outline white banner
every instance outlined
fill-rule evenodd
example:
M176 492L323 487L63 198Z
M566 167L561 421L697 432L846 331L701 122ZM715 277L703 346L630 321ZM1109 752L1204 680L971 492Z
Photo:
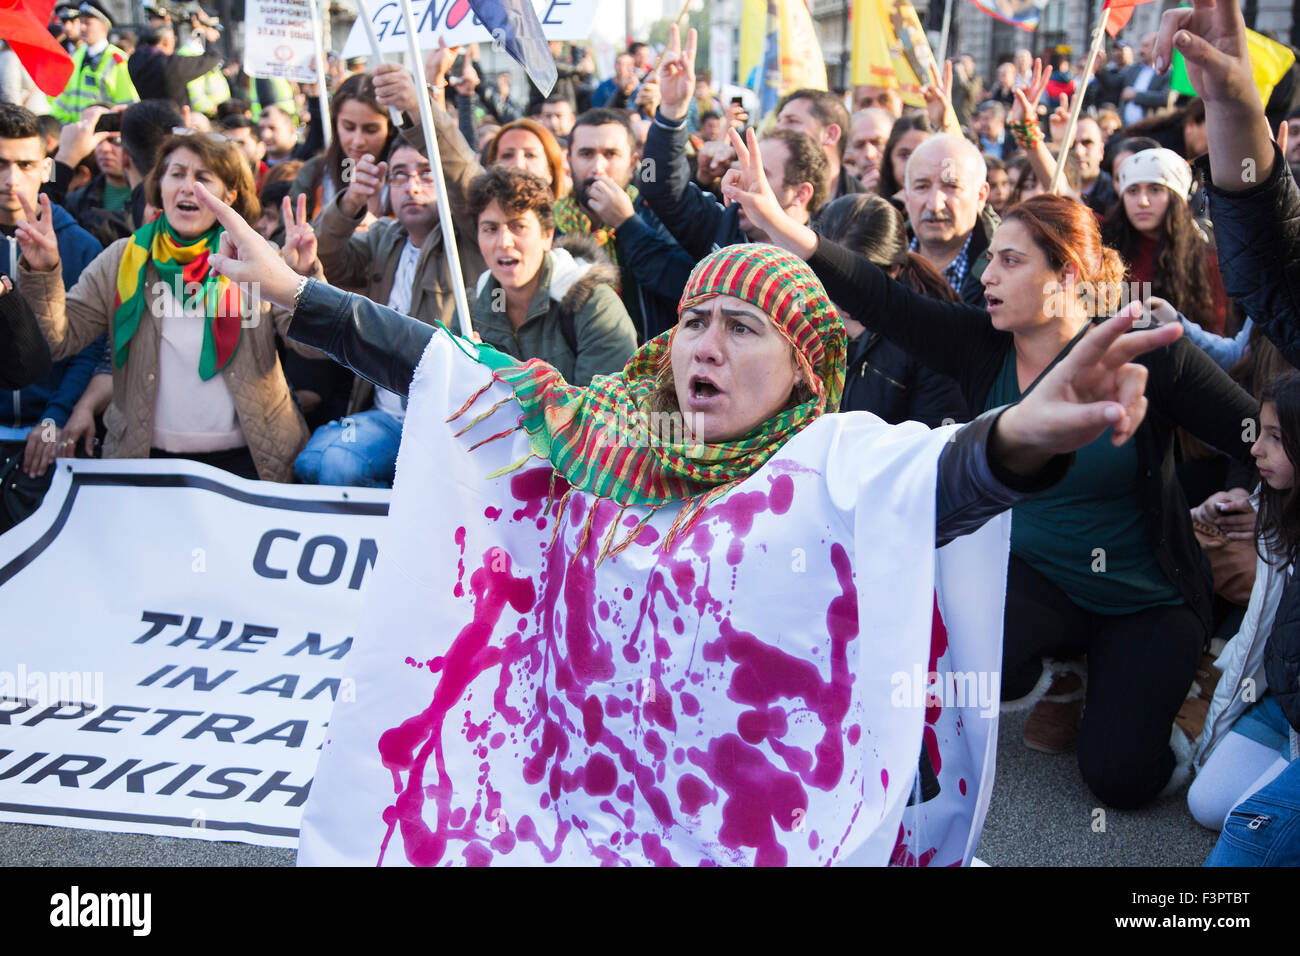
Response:
M389 491L294 486L248 481L192 462L172 461L60 461L52 489L38 512L0 539L0 821L293 847L333 701L353 693L343 674L388 506Z
M313 6L310 0L246 0L244 69L249 76L265 78L280 78L297 82L314 83L318 81L314 19L312 15Z
M412 0L412 13L417 25L417 41L420 49L436 48L440 34L450 46L474 42L493 43L493 37L473 13L467 0ZM584 41L591 32L598 0L534 0L534 5L547 40ZM370 15L382 52L395 54L407 52L407 42L400 4L393 0L371 3ZM372 52L362 21L354 23L342 52L342 57L369 56Z

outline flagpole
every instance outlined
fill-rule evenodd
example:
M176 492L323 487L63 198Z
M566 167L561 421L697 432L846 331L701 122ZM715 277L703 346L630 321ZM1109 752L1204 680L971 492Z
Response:
M1092 76L1094 65L1104 39L1111 11L1110 5L1103 7L1101 18L1096 29L1080 83L1076 87L1074 101L1068 125L1061 142L1056 164L1047 191L1052 194L1057 192L1068 156L1069 150L1075 134L1088 82Z
M315 45L318 80L317 89L320 105L323 139L326 149L330 146L332 138L332 127L328 97L328 76L324 57L320 13L317 0L311 0L311 9L313 40Z
M948 51L953 0L946 0L944 14L942 22L940 45L940 54L938 58L938 64L946 62Z
M435 131L423 58L420 54L415 23L410 0L400 0L404 26L406 31L412 71L415 77L420 117L427 153L436 184L436 197L444 245L461 335L466 338L472 338L472 328L451 211Z
M371 69L372 75L376 67L384 62L379 43L367 5L365 0L356 0L359 16L364 25L375 63ZM394 127L401 127L403 118L397 108L390 106L389 112Z

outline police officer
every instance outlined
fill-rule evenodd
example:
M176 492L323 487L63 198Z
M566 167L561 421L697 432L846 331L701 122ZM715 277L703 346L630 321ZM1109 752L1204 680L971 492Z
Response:
M121 49L108 43L107 36L113 24L105 10L93 0L83 0L78 9L84 43L73 55L73 73L63 93L51 101L51 115L64 124L76 122L84 108L96 103L123 104L137 102L139 98L128 72L128 58Z

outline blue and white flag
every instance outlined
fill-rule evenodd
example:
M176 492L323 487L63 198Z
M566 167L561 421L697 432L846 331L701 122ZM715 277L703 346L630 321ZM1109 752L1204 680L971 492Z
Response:
M505 52L522 66L535 86L545 95L549 95L557 80L556 65L536 12L529 0L468 0L470 6L491 34L494 48Z

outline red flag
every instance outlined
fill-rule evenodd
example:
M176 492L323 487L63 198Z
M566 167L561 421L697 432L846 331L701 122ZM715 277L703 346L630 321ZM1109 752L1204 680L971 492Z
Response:
M1129 21L1133 12L1133 7L1141 3L1150 2L1150 0L1107 0L1103 7L1110 10L1110 15L1106 27L1107 32L1113 39Z
M71 57L50 33L47 27L53 11L55 0L0 0L0 37L7 41L39 89L50 96L58 96L66 86L72 73L73 65Z

